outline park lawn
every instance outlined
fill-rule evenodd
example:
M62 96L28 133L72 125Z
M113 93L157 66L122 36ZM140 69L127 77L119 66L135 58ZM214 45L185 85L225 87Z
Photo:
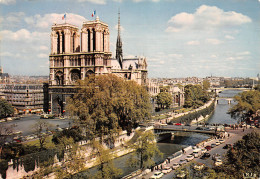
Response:
M55 144L52 142L52 138L53 136L51 135L47 137L45 143L44 142L44 147L47 149L51 149L55 148ZM38 139L30 141L23 143L26 145L31 146L35 146L40 148L40 144Z

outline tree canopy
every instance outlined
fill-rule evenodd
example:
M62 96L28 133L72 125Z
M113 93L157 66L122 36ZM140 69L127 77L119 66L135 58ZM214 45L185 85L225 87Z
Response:
M8 103L5 99L1 99L0 97L0 117L6 117L14 113L14 109L10 103Z
M156 101L159 106L164 109L165 108L169 108L173 101L173 99L172 95L168 92L162 91L164 92L160 92L156 97L157 101Z
M145 88L132 81L127 81L112 74L107 75L93 76L85 79L84 81L79 81L78 86L78 93L68 100L67 111L73 116L77 116L78 122L88 130L85 130L87 136L91 138L98 137L103 141L105 135L108 143L114 143L115 136L121 129L126 130L130 133L133 127L139 122L149 119L151 108L149 96Z
M203 79L203 90L208 90L210 88L210 84L209 80L205 79L204 81Z
M207 91L203 90L201 86L199 85L187 85L184 87L185 95L185 102L184 107L188 108L193 107L193 108L197 108L201 106L205 103L210 100L210 98Z
M155 136L153 132L151 131L136 131L137 140L132 144L132 147L134 150L133 154L131 156L127 162L131 167L138 166L138 164L140 169L144 169L153 165L154 165L154 161L153 158L154 158L156 154L160 156L162 156L162 154L159 150L155 141Z
M234 100L238 103L230 108L228 113L231 114L231 117L237 119L245 120L250 117L254 114L256 113L256 111L260 109L260 91L256 90L253 90L249 91L245 91L235 96L234 99Z

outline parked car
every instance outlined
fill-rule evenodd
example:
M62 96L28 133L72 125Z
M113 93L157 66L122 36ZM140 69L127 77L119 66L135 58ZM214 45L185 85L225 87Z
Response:
M215 144L217 145L216 146L220 145L220 142L218 141L217 140Z
M180 165L184 165L188 162L184 159L181 159L179 163Z
M213 148L217 146L215 145L217 144L213 143L211 144L211 148Z
M194 165L194 169L200 171L198 170L202 170L204 168L205 164L199 163Z
M202 149L201 150L201 154L203 154L208 150L204 148Z
M206 152L207 153L204 153L201 157L201 159L209 158L211 155L210 154Z
M222 160L221 159L217 159L215 162L215 166L219 166L223 164Z
M173 163L172 168L174 170L175 170L179 167L181 166L177 163Z
M203 130L203 128L201 127L197 127L196 130Z
M161 172L156 172L149 178L152 179L156 179L161 178L164 174Z
M224 139L220 139L219 141L221 144L225 142L225 140Z
M175 123L176 126L181 126L183 124L179 123Z
M201 149L197 148L199 149L195 149L192 154L195 158L199 157L201 153Z
M188 161L186 162L188 162L194 159L194 156L192 155L186 155L188 156L184 159Z
M219 160L221 156L217 153L212 155L212 160L216 161L218 158Z
M163 175L164 174L168 174L167 173L171 172L172 169L169 167L164 167L162 170Z
M211 150L211 146L209 145L204 148L208 150L207 151Z

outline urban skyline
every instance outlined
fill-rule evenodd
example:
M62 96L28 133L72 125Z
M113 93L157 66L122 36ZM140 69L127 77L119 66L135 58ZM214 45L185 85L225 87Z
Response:
M146 56L148 64L149 77L159 77L172 78L194 76L203 77L212 75L216 76L249 77L256 76L259 72L260 66L259 53L258 49L260 45L259 28L258 28L260 21L259 17L260 1L253 1L231 0L223 2L207 1L203 0L194 2L189 0L183 1L176 0L174 1L161 1L157 0L149 1L136 0L130 1L91 1L77 0L78 4L68 0L63 2L59 1L28 1L0 0L1 8L0 21L2 25L0 30L1 38L1 63L4 68L4 72L14 75L49 75L49 66L50 40L49 35L51 30L51 26L54 22L61 23L65 22L62 18L66 12L66 22L81 27L82 21L93 20L99 15L100 20L108 24L110 32L110 50L115 58L115 52L117 32L117 15L119 7L121 12L121 36L123 44L123 57ZM93 10L96 10L96 16L92 17Z

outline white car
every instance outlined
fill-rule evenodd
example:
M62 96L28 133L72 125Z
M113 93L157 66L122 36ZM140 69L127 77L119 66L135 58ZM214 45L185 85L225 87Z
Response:
M179 167L181 166L177 163L173 163L172 168L174 170L175 170Z
M219 141L221 144L225 142L225 140L224 139L220 139Z
M216 146L220 145L220 142L218 141L217 140L215 144L217 145Z
M150 179L156 179L161 178L164 174L161 172L155 172L154 175L151 176Z
M217 159L215 163L215 166L219 166L223 164L223 163L221 159Z
M201 148L201 152L203 155L206 151L207 153L207 149L203 148L202 150Z
M163 175L164 174L168 174L167 173L171 172L172 169L169 167L164 167L162 170Z
M194 156L192 155L187 155L187 157L185 158L187 161L188 162L194 159Z

